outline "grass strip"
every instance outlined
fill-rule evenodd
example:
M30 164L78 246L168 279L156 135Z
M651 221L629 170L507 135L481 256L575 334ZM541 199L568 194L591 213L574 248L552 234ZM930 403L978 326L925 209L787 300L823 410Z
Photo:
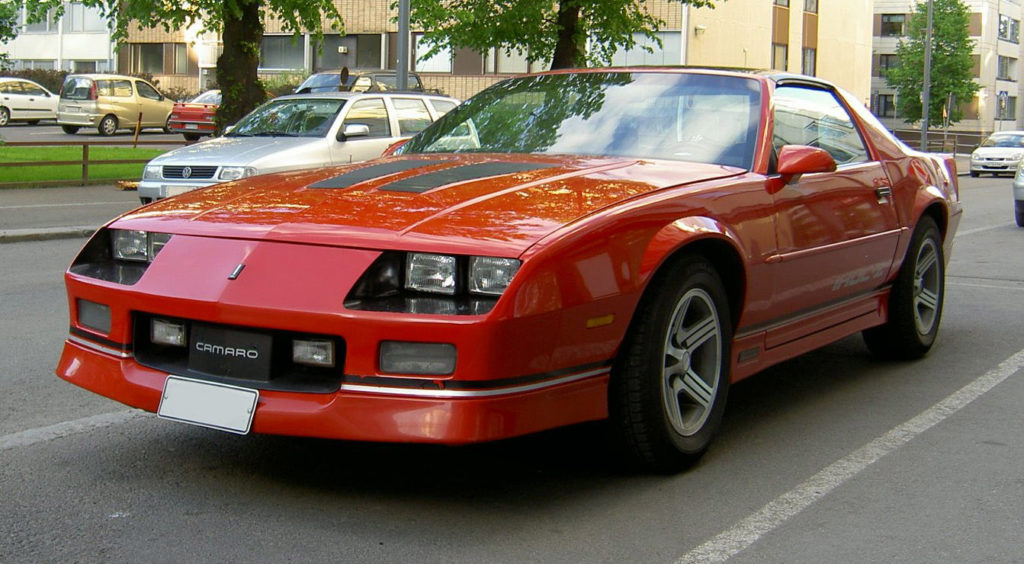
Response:
M0 163L11 162L40 162L39 166L0 167L0 183L15 182L49 182L81 179L81 165L47 165L46 162L59 161L82 161L82 146L32 147L10 147L0 146ZM92 146L89 150L89 160L116 160L151 159L165 152L161 149L99 146ZM140 180L145 163L90 165L88 171L89 179L131 180Z

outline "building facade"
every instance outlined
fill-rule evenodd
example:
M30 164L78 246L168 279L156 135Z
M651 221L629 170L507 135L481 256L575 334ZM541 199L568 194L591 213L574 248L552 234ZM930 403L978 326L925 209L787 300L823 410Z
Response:
M615 54L613 65L678 65L771 68L819 76L831 80L868 103L871 91L872 3L843 0L720 0L714 8L695 8L666 0L648 0L643 5L666 24L658 34L661 45L651 43L643 34L637 34L638 47ZM395 68L397 60L397 23L391 0L334 0L345 22L345 34L327 28L319 45L309 33L297 38L283 31L281 23L268 20L261 48L261 75L269 80L347 66L351 68ZM95 70L152 74L163 88L198 92L214 82L216 60L221 50L216 34L202 34L197 27L166 32L161 28L135 28L115 55L107 39L95 38L91 48L102 47L107 57L95 64ZM529 63L522 54L492 49L484 53L462 50L442 53L429 59L422 59L425 49L414 30L412 41L414 68L428 87L464 99L506 76L546 70L545 64ZM16 41L47 41L26 30ZM61 59L53 68L82 69ZM20 52L11 52L11 58L32 65Z
M111 72L115 70L114 44L106 22L99 10L74 2L65 2L63 17L55 18L52 9L43 22L26 24L24 10L20 16L22 28L15 39L0 45L0 53L6 53L14 69L37 69L60 70L75 72Z
M1021 0L964 0L970 11L969 34L974 42L973 58L974 62L973 75L979 86L979 91L973 99L953 101L963 112L964 119L950 126L950 131L971 132L983 134L999 130L1020 129L1022 91L1019 62L1022 53L1020 25L1024 11ZM886 82L885 71L898 63L896 52L899 42L907 40L908 22L915 13L918 0L875 0L873 25L874 47L872 56L871 89L871 108L890 129L912 129L920 124L906 123L898 114L896 108L896 93Z

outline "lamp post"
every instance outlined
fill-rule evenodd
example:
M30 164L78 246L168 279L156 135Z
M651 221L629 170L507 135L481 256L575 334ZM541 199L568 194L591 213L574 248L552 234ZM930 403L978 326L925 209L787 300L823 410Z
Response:
M410 0L399 0L398 5L399 10L398 19L398 25L399 31L397 45L398 52L397 61L397 89L403 91L408 89L408 79L410 63L409 59L410 47L409 49L410 29Z
M931 82L931 54L933 23L933 0L928 0L927 17L927 24L925 37L924 56L924 70L922 96L922 114L921 137L921 151L927 151L927 141L929 122L929 109Z

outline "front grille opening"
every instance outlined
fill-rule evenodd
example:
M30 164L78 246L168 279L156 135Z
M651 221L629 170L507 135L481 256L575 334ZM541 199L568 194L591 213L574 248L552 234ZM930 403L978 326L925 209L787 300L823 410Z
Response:
M133 351L136 359L141 365L171 374L264 390L316 393L331 393L339 390L344 374L345 340L338 336L303 333L214 324L135 311L133 315ZM312 366L295 363L292 359L292 343L295 338L330 340L334 345L335 363L333 367ZM155 318L185 325L187 338L185 347L157 344L152 342L150 334L151 321ZM197 335L203 336L204 342L197 341Z

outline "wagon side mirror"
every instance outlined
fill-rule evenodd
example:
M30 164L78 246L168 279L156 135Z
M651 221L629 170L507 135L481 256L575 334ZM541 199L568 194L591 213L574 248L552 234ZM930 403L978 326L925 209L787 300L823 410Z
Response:
M364 124L346 124L337 137L338 141L344 141L354 137L364 137L369 136L370 132L369 126Z

